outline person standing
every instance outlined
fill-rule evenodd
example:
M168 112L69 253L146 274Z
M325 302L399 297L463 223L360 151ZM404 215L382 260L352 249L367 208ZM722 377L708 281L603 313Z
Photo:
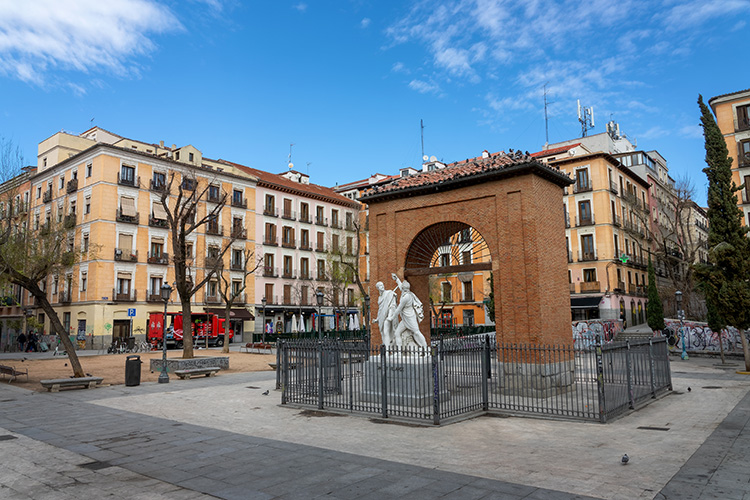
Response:
M27 342L27 338L24 332L21 332L19 336L17 338L18 347L20 352L25 352L26 342Z

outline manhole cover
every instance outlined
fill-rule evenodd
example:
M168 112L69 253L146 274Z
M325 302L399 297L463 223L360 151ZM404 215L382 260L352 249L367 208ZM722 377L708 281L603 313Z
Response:
M99 470L107 468L112 467L112 464L106 463L108 462L98 461L94 461L87 463L81 464L78 466L91 470Z
M666 427L662 427L644 426L640 426L636 428L639 429L644 430L663 431L667 431L671 428Z
M18 438L16 436L8 435L0 435L0 441L4 441L16 439Z
M248 386L245 388L252 389L260 389L260 387L254 386Z
M720 389L723 387L717 386L704 386L703 389Z

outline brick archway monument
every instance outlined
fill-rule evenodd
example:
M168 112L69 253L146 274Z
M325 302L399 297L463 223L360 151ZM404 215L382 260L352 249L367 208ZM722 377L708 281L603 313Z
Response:
M571 344L572 338L562 188L572 184L572 180L560 171L541 164L526 156L513 156L497 153L447 165L436 164L434 170L399 179L372 192L362 199L369 207L370 271L373 317L377 317L377 292L373 284L381 280L391 290L395 285L390 273L409 280L411 289L428 309L429 305L429 275L490 270L494 278L496 336L499 342L543 344ZM459 248L462 241L478 259L440 258L441 248ZM425 309L425 319L420 324L421 333L429 340L429 320ZM373 323L373 345L381 343L378 325Z

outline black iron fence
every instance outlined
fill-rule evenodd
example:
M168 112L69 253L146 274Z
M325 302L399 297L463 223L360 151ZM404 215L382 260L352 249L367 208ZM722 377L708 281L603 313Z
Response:
M293 332L271 333L253 332L253 342L261 342L264 338L266 343L276 343L280 341L309 340L315 340L320 337L324 340L365 340L367 333L365 328L355 330L331 330L320 333L316 331Z
M398 419L417 420L436 425L487 412L515 415L526 415L605 422L635 408L644 401L672 389L667 346L663 338L603 345L599 342L590 350L577 350L570 346L551 346L496 344L493 336L484 335L435 343L427 350L416 348L371 348L365 340L281 340L277 352L277 385L282 391L282 403Z

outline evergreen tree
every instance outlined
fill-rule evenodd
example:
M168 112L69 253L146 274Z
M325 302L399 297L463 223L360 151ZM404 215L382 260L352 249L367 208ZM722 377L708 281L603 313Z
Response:
M656 284L655 271L650 257L649 255L648 266L648 278L649 282L648 287L647 318L647 322L650 328L655 331L661 331L665 328L663 308Z
M701 112L701 123L704 131L707 168L703 169L709 181L708 194L709 246L710 265L697 267L697 271L708 301L715 309L724 322L737 328L739 332L743 348L746 370L750 372L750 351L744 330L750 327L750 283L746 280L750 274L750 246L746 237L747 229L742 226L742 213L738 207L736 193L739 189L732 180L731 166L733 161L729 156L725 140L708 107L700 95L698 101Z

